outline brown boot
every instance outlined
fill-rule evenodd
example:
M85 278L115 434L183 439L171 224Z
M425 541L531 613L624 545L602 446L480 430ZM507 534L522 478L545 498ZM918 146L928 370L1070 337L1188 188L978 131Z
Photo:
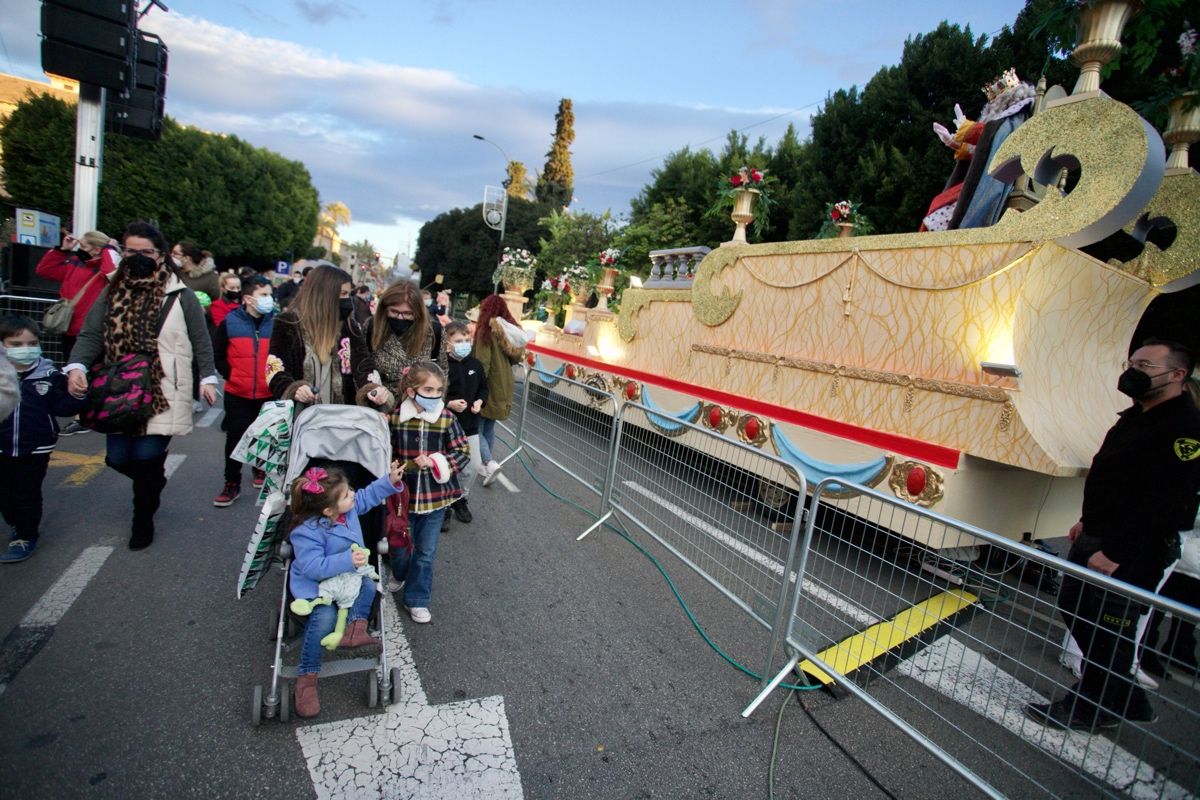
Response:
M298 676L295 686L295 697L294 708L297 716L304 718L316 717L321 712L317 690L317 673L311 673Z
M367 620L356 620L348 624L338 648L352 649L370 646L378 647L381 643L380 639L370 636L367 632Z

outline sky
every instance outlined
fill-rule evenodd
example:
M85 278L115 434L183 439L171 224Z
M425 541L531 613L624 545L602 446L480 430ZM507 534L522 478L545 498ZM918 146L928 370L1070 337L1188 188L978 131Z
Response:
M608 0L604 2L526 0L163 0L170 12L152 7L139 26L162 37L169 49L166 112L182 124L236 136L306 164L323 202L342 201L351 209L353 222L339 230L345 241L371 240L385 255L415 250L419 227L440 213L480 202L486 184L498 185L505 176L506 157L524 162L531 174L541 170L553 139L555 114L561 97L573 100L576 138L571 148L575 179L573 210L622 214L667 155L685 147L719 149L731 128L775 144L790 122L806 137L809 119L831 91L865 84L880 67L898 63L906 37L933 30L943 18L987 36L1014 22L1023 0L952 4L905 0L845 0L834 4L809 0ZM2 0L0 70L40 81L39 0Z

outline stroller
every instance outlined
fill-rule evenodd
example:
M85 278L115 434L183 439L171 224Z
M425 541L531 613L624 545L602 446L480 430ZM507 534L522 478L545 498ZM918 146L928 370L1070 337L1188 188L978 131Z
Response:
M299 411L288 425L286 411L276 406L274 431L290 435L285 465L276 457L268 476L263 510L246 564L255 553L261 564L282 564L283 582L277 615L272 618L275 644L271 683L265 695L262 684L253 688L251 722L258 726L264 717L290 721L297 667L283 665L283 652L297 650L304 625L289 609L288 577L293 551L282 531L287 530L287 487L311 465L342 466L355 490L389 471L392 446L386 420L374 409L339 405L317 405ZM324 659L318 674L322 678L358 672L367 673L367 707L398 702L400 691L400 669L388 667L386 640L377 658L357 657ZM365 543L381 555L387 552L387 538L380 536L383 516L372 512L361 517ZM263 427L252 427L241 444L248 445L243 450L261 450ZM386 637L385 612L387 602L377 602L375 620L381 641ZM380 557L373 560L379 574L384 574Z

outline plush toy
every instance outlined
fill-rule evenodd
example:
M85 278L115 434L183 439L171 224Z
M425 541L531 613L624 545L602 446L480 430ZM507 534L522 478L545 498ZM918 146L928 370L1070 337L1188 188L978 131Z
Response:
M367 563L353 571L342 573L321 581L318 585L319 595L313 599L296 598L289 606L292 612L300 616L307 616L319 605L337 604L338 610L334 631L321 639L321 644L328 650L336 650L340 643L344 633L349 609L357 598L362 586L362 576L367 576L374 580L378 580L379 576L376 570ZM366 549L351 543L351 550L367 553Z

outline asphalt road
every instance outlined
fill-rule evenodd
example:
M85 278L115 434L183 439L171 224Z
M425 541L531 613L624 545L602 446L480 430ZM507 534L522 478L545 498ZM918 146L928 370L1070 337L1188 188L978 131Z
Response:
M409 705L368 710L361 674L321 681L322 715L315 721L250 723L250 692L270 679L270 627L281 579L277 570L240 601L234 598L238 568L257 513L249 492L227 510L211 507L220 486L222 436L211 413L193 435L176 439L170 451L179 463L164 496L155 545L139 553L125 549L131 494L126 478L99 467L103 438L92 433L61 440L62 465L50 470L42 543L30 562L0 568L1 677L7 680L0 701L0 796L24 798L344 797L765 798L775 742L775 798L975 797L974 790L855 700L807 692L807 713L792 695L778 691L748 721L739 714L758 691L758 682L736 671L697 634L654 564L609 529L575 542L592 518L547 494L521 469L506 470L507 481L473 493L475 521L443 533L435 569L431 625L419 626L393 613L393 647L412 663L415 680L401 689ZM730 657L761 670L767 633L713 588L642 535L637 539L661 560L705 631ZM460 719L497 711L506 745L493 763L479 757ZM436 767L456 753L456 735L474 764L512 773L496 784L437 778ZM537 473L556 493L594 507L595 497L543 462ZM424 703L460 720L458 728L406 724L430 714ZM42 598L65 593L75 600L46 617ZM380 775L371 768L399 752L417 754ZM345 730L351 744L330 745Z

